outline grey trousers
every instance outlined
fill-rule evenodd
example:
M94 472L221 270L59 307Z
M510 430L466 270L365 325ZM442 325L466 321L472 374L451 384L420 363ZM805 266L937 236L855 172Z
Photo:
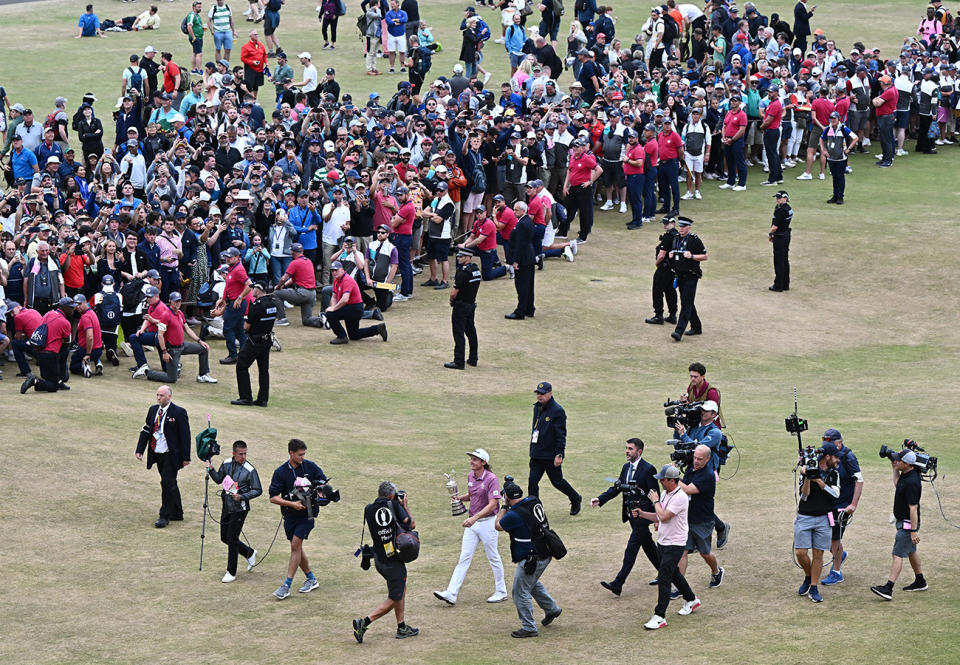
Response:
M170 361L166 363L166 370L149 370L147 374L147 380L172 384L177 382L179 372L178 370L181 357L187 355L199 355L198 375L204 375L209 373L209 355L207 350L199 344L191 341L185 341L182 346L167 346L170 356Z
M533 615L533 599L548 614L557 612L559 607L549 594L539 579L551 561L550 557L538 560L536 568L533 574L525 574L523 561L516 567L512 590L512 597L520 619L522 629L537 632L537 623Z
M285 288L274 291L273 295L293 305L300 305L301 311L301 321L304 325L308 325L307 321L313 318L313 310L316 300L316 290L299 287L292 288Z

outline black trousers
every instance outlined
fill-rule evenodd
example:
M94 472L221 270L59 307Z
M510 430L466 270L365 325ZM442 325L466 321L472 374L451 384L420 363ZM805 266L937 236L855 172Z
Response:
M124 315L121 318L121 327L125 341L128 343L131 336L135 334L143 323L143 315L128 316Z
M478 360L478 338L474 318L477 303L455 302L452 311L451 319L454 344L454 363L460 366L464 366L465 358L465 336L469 343L470 348L469 360L474 363Z
M67 351L66 347L59 353L40 351L35 354L39 369L40 375L37 379L35 386L35 391L42 392L57 392L61 383L67 376L66 362L67 358Z
M928 132L933 120L933 116L923 115L918 115L918 119L916 152L925 153L932 151L936 148L934 141L928 137Z
M517 316L534 316L535 310L535 277L536 265L519 265L515 272L514 283L517 294L518 302L517 306L514 312Z
M643 549L645 555L655 569L660 570L660 553L658 545L654 541L649 528L651 522L644 519L629 519L632 531L624 552L622 566L613 582L615 586L622 587L633 568L639 551Z
M558 490L567 496L573 502L579 500L580 496L572 486L563 477L562 470L562 466L554 466L554 459L534 459L530 458L529 465L528 496L539 496L539 482L545 472L546 473L552 485Z
M155 454L156 464L161 480L161 506L158 517L170 520L179 520L183 518L183 509L177 481L177 475L182 466L171 452Z
M828 163L832 178L833 192L833 199L842 201L844 197L845 187L845 173L847 165L847 159L840 161L828 160Z
M660 546L660 565L658 569L658 601L654 612L656 616L664 617L670 600L671 586L676 586L685 601L693 601L696 597L683 575L679 572L678 565L685 550L685 546L678 545L674 546Z
M572 186L564 202L567 213L567 219L558 230L558 235L567 237L570 225L575 214L580 213L578 239L586 240L592 228L594 214L593 187L589 182L579 186Z
M789 248L792 234L788 231L781 235L775 235L773 239L773 260L775 272L774 288L785 289L789 289L790 283Z
M652 294L654 312L656 316L663 316L663 302L666 301L667 309L670 315L675 315L677 311L677 293L673 284L674 274L669 268L663 267L658 267L655 272L653 279Z
M699 278L692 275L677 277L680 296L680 311L675 331L682 335L686 330L688 323L692 332L700 332L702 328L701 322L698 316L695 304L696 291Z
M252 391L249 370L253 363L257 362L259 383L257 401L263 404L267 404L269 397L269 355L271 348L271 341L268 336L264 341L255 342L248 336L239 352L236 367L236 374L239 397L241 399L252 400Z
M221 513L220 536L222 542L228 546L228 556L227 571L232 575L236 575L237 571L238 556L242 555L244 558L248 558L253 554L254 550L240 540L240 534L249 511L234 512L230 513L224 508Z

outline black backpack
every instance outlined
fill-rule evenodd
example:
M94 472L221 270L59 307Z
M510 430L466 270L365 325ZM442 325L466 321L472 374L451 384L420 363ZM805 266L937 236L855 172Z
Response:
M428 47L420 46L417 50L419 57L414 69L416 73L423 77L428 73L432 66L432 50Z
M123 310L129 312L134 311L139 303L143 300L142 289L144 282L142 279L136 279L122 286L120 294Z
M558 560L567 555L567 549L559 536L550 526L540 501L537 497L532 507L518 505L514 508L524 521L530 531L537 554L541 559L548 556Z
M680 35L679 27L673 17L666 13L665 12L662 16L664 23L664 33L662 41L662 44L668 45Z
M42 323L34 330L26 344L36 350L42 350L46 347L48 340L48 327L46 323Z

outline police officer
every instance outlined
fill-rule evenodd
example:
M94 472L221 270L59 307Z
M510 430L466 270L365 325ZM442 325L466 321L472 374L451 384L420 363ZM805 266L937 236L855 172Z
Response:
M652 288L654 316L646 319L644 323L660 325L667 323L676 324L677 297L676 290L674 284L674 275L667 257L673 246L674 239L679 235L675 227L675 218L669 216L662 219L664 233L660 236L655 252L655 271ZM665 319L663 315L663 300L666 300L669 316Z
M789 203L789 195L787 191L781 190L774 195L776 203L771 226L768 232L769 239L773 246L773 258L775 273L774 284L768 287L770 291L779 292L789 290L790 277L789 256L789 248L791 237L791 230L790 226L793 216L793 210Z
M450 293L450 302L452 309L451 319L454 342L454 361L443 364L445 368L464 370L464 335L469 340L470 352L467 362L472 366L477 366L478 344L477 335L474 319L476 307L476 297L482 277L480 268L471 260L475 252L469 248L460 248L457 253L457 269L454 280L454 285Z
M254 405L267 408L269 395L269 355L272 345L272 330L278 314L277 300L272 296L266 295L264 284L254 283L251 292L255 300L249 304L244 322L245 340L238 355L236 371L239 399L230 401L232 405L247 406ZM253 401L249 370L255 360L258 366L259 384L257 399Z
M612 582L600 581L601 586L619 597L623 586L634 565L638 552L641 548L655 569L659 569L660 562L659 550L650 533L649 526L652 522L647 519L635 517L631 514L631 507L643 505L648 510L652 509L645 497L652 490L656 490L658 486L654 477L657 471L655 467L641 458L644 448L644 442L638 438L627 439L625 447L626 461L622 468L618 478L619 482L591 500L591 506L600 507L622 492L622 522L629 522L632 530L624 555L621 569Z
M531 497L539 497L539 482L545 472L553 486L567 496L571 501L570 515L578 514L581 508L582 498L563 477L561 466L565 455L566 433L566 415L564 409L553 399L551 383L545 381L539 383L535 389L537 403L534 406L532 430L530 442L530 451L528 493Z
M210 459L205 460L205 466L210 477L216 484L222 484L228 476L232 482L222 494L222 508L220 524L221 541L228 546L228 557L227 570L221 581L227 583L236 581L238 557L243 556L248 562L248 572L256 563L256 550L241 541L240 536L245 520L250 509L250 501L262 494L262 486L256 469L247 460L247 444L240 439L233 443L231 460L222 462L218 470L214 470Z
M697 284L703 273L699 264L708 259L707 251L699 237L690 230L693 220L685 217L677 217L678 236L674 237L672 246L668 253L670 264L676 277L680 295L681 308L676 327L671 337L679 343L689 323L689 335L698 335L702 333L701 321L698 316L695 303Z

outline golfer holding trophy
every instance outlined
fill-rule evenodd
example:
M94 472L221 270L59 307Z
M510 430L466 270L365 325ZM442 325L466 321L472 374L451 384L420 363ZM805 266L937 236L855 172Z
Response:
M486 600L490 603L498 603L507 599L503 566L498 550L498 534L495 528L495 517L499 509L500 498L499 481L489 466L490 456L486 450L478 448L468 454L471 470L467 477L468 494L459 495L453 472L444 475L448 481L446 485L451 495L451 509L454 516L465 513L464 501L469 502L468 517L461 523L464 528L460 558L445 591L434 591L434 596L450 605L455 605L459 592L472 561L477 545L482 542L487 558L494 573L495 593Z

